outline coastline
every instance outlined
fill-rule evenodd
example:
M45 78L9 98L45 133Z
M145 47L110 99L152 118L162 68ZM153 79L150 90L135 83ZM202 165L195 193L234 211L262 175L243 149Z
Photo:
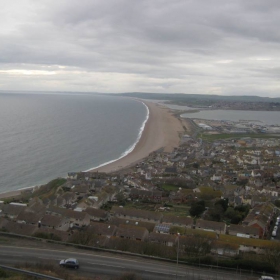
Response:
M116 172L129 167L144 159L151 153L162 148L163 148L165 152L172 152L173 149L179 145L180 140L179 133L184 131L182 124L175 116L173 116L170 109L158 103L154 103L139 99L136 100L143 103L148 109L148 118L143 122L144 126L143 130L134 146L132 146L132 151L120 158L106 164L87 170L87 172L105 172L107 173ZM0 193L0 200L5 198L20 197L23 190L35 188L33 187L28 187L28 188Z
M125 156L115 161L102 166L98 167L88 170L90 172L104 172L108 173L115 172L133 165L145 158L151 153L162 148L163 148L165 152L172 152L175 147L178 147L180 140L179 133L184 131L182 124L176 117L174 117L169 109L157 103L148 102L145 100L138 100L138 101L142 102L148 107L149 113L149 117L145 125L144 129L140 138L133 150Z
M24 188L23 188L16 190L0 193L0 202L2 198L3 199L12 198L17 198L21 197L22 194L27 191L31 190L33 191L40 187L41 186L32 186Z
M0 202L1 200L1 199L14 198L21 196L22 190L14 190L16 191L12 191L1 193L0 194ZM32 188L31 186L30 188Z
M134 99L137 101L139 101L146 107L147 113L147 115L141 127L137 138L135 143L128 148L119 158L115 159L112 160L104 163L96 167L90 168L89 169L84 171L85 172L90 172L93 170L99 169L103 167L118 161L125 157L134 150L141 138L145 128L150 115L150 111L147 105L141 100Z

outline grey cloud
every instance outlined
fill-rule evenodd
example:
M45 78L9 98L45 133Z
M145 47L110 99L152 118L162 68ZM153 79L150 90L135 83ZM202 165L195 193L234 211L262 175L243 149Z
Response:
M37 2L26 0L26 9L18 10L10 23L0 25L1 42L0 47L0 69L42 69L47 66L57 69L57 65L67 66L64 71L57 70L57 76L47 77L35 79L37 88L50 86L48 80L66 90L88 89L113 91L119 78L123 80L123 91L133 91L159 89L163 92L184 92L204 93L218 87L225 94L239 90L253 93L257 90L261 81L264 85L269 81L276 79L277 71L269 70L267 62L257 61L258 57L271 56L274 69L280 68L280 63L276 59L280 54L279 42L280 6L279 1L270 0L266 1L258 0L253 1L195 0L174 1L158 0L153 1L121 0L45 1ZM5 6L5 14L13 14L16 8L15 4ZM17 76L19 83L27 88L29 80L25 77ZM5 85L12 87L14 83L9 86L9 78L5 77ZM98 81L93 81L94 75L99 75ZM275 91L269 87L268 91L275 95ZM63 84L64 81L73 81L67 85ZM245 86L240 89L240 83ZM7 15L4 19L8 22Z

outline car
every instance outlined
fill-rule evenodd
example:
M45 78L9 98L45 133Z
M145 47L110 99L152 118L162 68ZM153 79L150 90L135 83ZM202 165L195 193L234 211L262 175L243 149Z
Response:
M262 276L258 279L263 280L274 280L274 278L270 276Z
M77 259L73 258L69 258L67 259L61 260L59 264L62 267L71 268L78 269L79 267L79 263Z

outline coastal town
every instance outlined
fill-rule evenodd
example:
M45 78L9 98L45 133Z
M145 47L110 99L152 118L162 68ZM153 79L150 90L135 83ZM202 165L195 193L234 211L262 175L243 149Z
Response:
M0 77L0 280L30 280L41 279L64 280L280 280L280 30L280 1L165 0L143 1L116 0L54 1L15 0L2 2L0 33L1 42Z
M159 149L133 165L108 173L97 170L90 172L69 172L67 178L58 178L43 186L22 191L19 196L3 199L0 204L0 231L20 236L24 235L34 237L65 242L167 258L175 258L178 252L179 258L195 262L211 262L221 256L220 265L226 258L255 261L263 270L275 272L279 269L276 259L280 248L278 227L280 211L280 138L275 134L259 134L259 127L250 124L195 120L188 120L189 128L180 133L180 142L178 147L169 152ZM245 131L236 136L238 124ZM225 131L229 133L227 138L218 136L224 135ZM251 269L256 269L252 263Z

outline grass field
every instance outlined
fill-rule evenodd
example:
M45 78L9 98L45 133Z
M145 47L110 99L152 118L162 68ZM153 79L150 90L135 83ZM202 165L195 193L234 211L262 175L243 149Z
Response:
M124 207L124 208L131 209L136 209L143 210L154 211L155 209L155 204L152 204L140 202L129 202L131 203L126 203Z
M177 186L166 184L165 184L161 186L164 191L178 191L179 187Z
M179 205L173 204L172 206L174 207L170 207L170 211L163 213L166 215L185 216L184 217L191 215L189 213L190 206L184 205Z
M208 200L216 198L220 198L222 196L222 192L217 190L213 190L212 187L199 187L200 193L196 193L196 194L199 199Z

